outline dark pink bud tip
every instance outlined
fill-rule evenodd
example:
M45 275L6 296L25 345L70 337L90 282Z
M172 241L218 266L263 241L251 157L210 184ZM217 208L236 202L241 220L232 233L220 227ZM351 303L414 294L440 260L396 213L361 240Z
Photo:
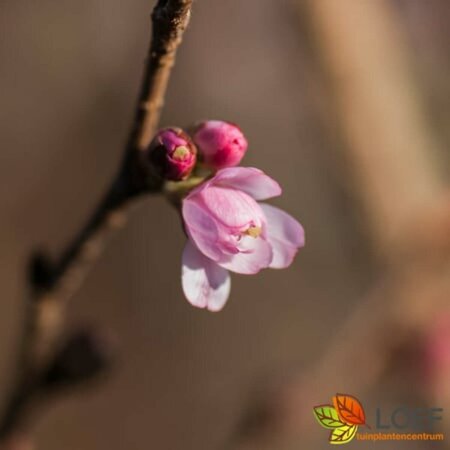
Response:
M238 165L246 152L248 144L246 139L238 126L231 123L222 121L210 120L202 123L198 126L194 133L193 139L198 148L203 162L210 167L214 169L219 169Z
M197 151L195 145L187 134L179 128L171 127L159 131L150 144L148 152L148 159L156 172L165 179L175 181L184 180L189 176L195 165Z

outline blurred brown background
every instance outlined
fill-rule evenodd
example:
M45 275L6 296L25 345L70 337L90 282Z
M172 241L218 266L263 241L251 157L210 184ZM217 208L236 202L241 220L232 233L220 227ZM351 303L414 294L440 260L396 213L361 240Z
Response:
M175 211L160 197L150 198L134 210L126 228L115 238L70 305L70 322L97 324L115 337L120 358L107 382L49 404L35 423L39 450L224 449L249 403L269 383L299 374L320 355L376 277L379 263L371 247L366 216L356 201L358 186L350 183L341 151L344 144L336 128L336 112L330 100L328 77L319 57L307 2L282 0L198 0L172 76L162 124L187 125L201 118L227 119L240 124L251 143L244 164L259 167L281 182L285 194L275 202L304 223L308 243L288 271L268 271L254 277L234 276L231 300L219 315L193 309L182 297L179 276L184 237ZM0 5L1 178L0 205L1 281L0 338L0 393L4 396L11 379L14 350L19 334L24 286L24 267L31 250L41 246L57 254L96 204L117 166L130 124L147 48L152 1L49 1L3 0ZM450 9L447 0L393 0L385 3L405 44L412 77L438 150L433 158L447 177L450 107ZM396 374L375 386L369 396L382 404L397 403ZM303 434L281 444L266 444L273 449L301 449L308 439ZM315 402L323 403L341 387L329 385L329 392L317 392ZM427 443L395 444L384 448L429 448ZM344 16L358 0L337 1ZM328 448L325 433L313 448ZM308 403L302 413L311 415L311 427L316 427Z

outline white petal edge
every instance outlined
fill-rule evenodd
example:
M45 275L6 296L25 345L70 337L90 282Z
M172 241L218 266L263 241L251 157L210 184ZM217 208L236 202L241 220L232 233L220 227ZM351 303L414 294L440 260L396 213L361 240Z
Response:
M217 262L222 266L222 267L236 273L250 275L258 273L261 269L268 268L273 258L272 247L269 242L261 238L246 237L247 243L247 251L241 252L229 256L227 260Z
M184 294L189 302L194 306L200 308L205 308L213 312L221 311L229 296L231 285L230 275L227 270L219 266L213 261L202 254L192 242L188 240L183 251L182 262L182 285Z
M273 259L268 267L279 269L288 267L293 261L298 249L304 246L305 242L305 236L303 227L298 221L287 213L280 209L271 205L265 204L260 205L266 217L267 223L267 238L272 247L273 253Z

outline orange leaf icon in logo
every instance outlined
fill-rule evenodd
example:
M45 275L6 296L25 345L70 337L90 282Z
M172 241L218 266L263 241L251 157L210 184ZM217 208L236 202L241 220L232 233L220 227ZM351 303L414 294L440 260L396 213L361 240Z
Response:
M354 397L349 395L343 394L337 394L333 398L333 404L335 408L338 412L340 419L344 422L350 425L365 425L365 415L364 410L360 402Z

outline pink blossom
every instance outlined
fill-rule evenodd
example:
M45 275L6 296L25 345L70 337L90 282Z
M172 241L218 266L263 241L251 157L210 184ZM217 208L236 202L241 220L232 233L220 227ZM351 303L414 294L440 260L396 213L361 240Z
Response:
M238 126L228 122L213 120L209 120L201 124L194 133L193 139L198 148L204 163L214 169L219 169L227 167L236 166L242 159L247 149L248 144L242 132Z
M196 163L196 157L197 151L195 146L190 137L184 131L179 128L171 127L159 131L154 138L151 143L148 150L148 159L152 166L159 176L169 180L178 181L186 179L192 171Z
M183 255L182 283L185 296L192 305L214 311L220 310L227 300L230 290L230 277L228 271L244 274L254 274L265 268L285 268L291 264L298 249L304 245L304 231L301 225L287 213L273 206L256 202L280 195L282 191L278 183L258 169L237 167L219 170L213 178L193 190L183 201L182 212L188 239Z

